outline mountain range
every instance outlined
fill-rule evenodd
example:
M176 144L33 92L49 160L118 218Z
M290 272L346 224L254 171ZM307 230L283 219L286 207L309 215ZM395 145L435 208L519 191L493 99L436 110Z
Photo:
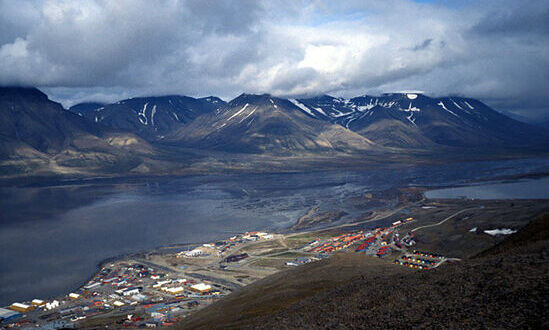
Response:
M431 159L442 153L478 152L489 153L495 150L546 150L549 135L541 128L514 120L492 109L478 100L460 97L446 97L434 98L418 93L393 93L376 96L365 95L349 99L337 98L326 95L309 98L288 99L267 95L243 94L228 102L214 96L198 98L177 95L133 98L110 104L90 102L75 105L66 110L36 88L2 87L0 91L0 111L3 117L0 136L0 174L4 176L30 174L112 173L145 172L170 173L195 164L197 159L209 158L209 162L221 161L225 158L244 159L246 155L255 155L256 159L272 159L287 157L307 159L317 157L387 160L406 155L415 158L419 153Z
M303 134L312 137L310 130L318 132L320 125L327 129L336 130L348 142L352 140L358 149L370 149L372 142L380 146L403 148L432 148L437 146L474 147L528 146L538 144L544 134L533 126L510 118L475 99L459 97L432 98L418 93L391 93L378 96L361 96L349 99L337 98L326 95L302 99L282 99L265 94L259 95L243 94L227 103L216 97L210 97L198 99L182 96L146 97L124 100L113 104L85 103L73 106L69 110L110 128L132 132L150 141L166 140L172 142L177 141L186 145L237 151L294 150L323 149L329 141L303 141ZM343 131L325 123L335 124L348 130ZM263 135L265 129L270 130L276 126L280 128ZM302 140L289 142L288 135ZM280 148L274 147L273 141L279 139ZM341 145L341 141L335 141L331 149ZM358 143L357 134L367 139Z

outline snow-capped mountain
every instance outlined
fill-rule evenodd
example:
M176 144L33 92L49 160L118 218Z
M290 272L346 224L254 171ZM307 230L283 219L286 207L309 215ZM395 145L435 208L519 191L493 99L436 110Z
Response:
M345 99L326 96L304 99L290 100L306 114L311 117L339 124L368 138L382 145L400 147L429 147L440 145L459 147L480 147L529 144L536 143L536 139L543 138L543 134L530 126L507 117L475 99L456 97L433 98L417 93L389 93L377 97L366 95L349 99Z
M432 98L418 93L403 93L385 94L377 97L368 95L347 99L324 96L306 99L284 99L271 96L243 94L228 103L216 97L197 99L181 96L147 97L124 100L110 105L88 104L72 107L70 112L35 88L0 87L0 174L13 175L46 175L53 173L65 175L88 173L142 173L178 170L184 163L212 157L231 161L215 165L232 167L231 162L240 159L239 153L253 153L252 157L261 167L261 161L267 159L279 169L284 167L277 156L288 156L300 166L311 166L308 160L313 159L341 164L349 159L353 162L407 162L453 158L461 152L471 158L495 155L526 155L548 150L549 138L544 129L519 122L491 109L480 101L461 97ZM233 156L216 151L232 152ZM146 140L156 142L150 145Z
M334 151L347 152L365 150L371 150L374 146L368 139L342 127L304 114L300 108L290 101L265 94L261 95L243 94L229 102L225 111L218 111L199 117L190 124L179 129L177 133L166 138L173 143L182 143L189 146L235 152L258 153L270 152L275 153L284 153L322 151Z
M123 100L113 104L100 106L90 111L89 108L82 104L74 106L70 110L80 113L87 118L97 123L114 129L132 132L141 136L149 140L160 140L173 131L186 124L192 121L199 116L216 110L220 111L225 107L226 103L222 100L216 97L195 98L176 95L171 96L151 97L142 97ZM87 110L83 112L78 110L83 108Z

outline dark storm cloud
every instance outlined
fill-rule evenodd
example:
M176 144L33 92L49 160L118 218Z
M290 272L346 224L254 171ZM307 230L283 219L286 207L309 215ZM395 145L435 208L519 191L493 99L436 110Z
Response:
M510 36L518 35L531 36L534 34L545 36L549 33L549 2L528 2L530 1L520 2L517 1L516 4L500 7L496 10L491 10L471 29L474 33L491 35Z
M327 1L278 1L182 0L148 1L143 0L21 1L0 0L0 84L37 85L67 105L84 100L114 101L128 96L175 93L200 96L213 94L228 98L243 92L269 92L287 96L329 93L345 96L408 89L423 90L432 95L459 94L479 98L500 109L532 116L545 114L549 98L546 92L549 79L549 3L545 1L492 0L459 2L417 2L405 0L361 0L338 3Z

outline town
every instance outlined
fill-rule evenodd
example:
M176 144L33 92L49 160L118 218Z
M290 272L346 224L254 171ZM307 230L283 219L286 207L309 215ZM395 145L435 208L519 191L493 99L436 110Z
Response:
M298 266L326 258L339 251L362 253L367 256L381 258L396 257L394 264L424 270L439 266L448 259L435 253L407 250L415 244L413 232L409 230L400 232L399 227L415 221L411 216L394 222L385 228L376 228L347 232L334 236L327 233L317 232L286 234L277 234L262 232L247 232L222 240L173 253L151 255L144 258L128 258L104 264L98 273L82 287L66 296L45 300L39 299L23 302L17 302L0 309L1 326L8 328L37 327L52 329L87 327L109 324L116 327L141 328L150 328L170 326L197 310L206 306L236 289L285 268Z

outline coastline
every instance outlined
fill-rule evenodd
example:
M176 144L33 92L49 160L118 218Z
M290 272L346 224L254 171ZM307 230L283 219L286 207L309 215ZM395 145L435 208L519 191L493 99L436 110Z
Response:
M138 258L147 255L163 255L177 252L183 249L201 245L213 241L208 239L207 241L183 242L157 245L151 248L146 248L133 252L118 254L102 259L95 263L94 270L84 277L75 285L71 287L76 291L83 288L92 279L98 274L105 265L125 259ZM477 184L484 184L492 182L502 182L519 180L527 178L539 178L547 176L547 172L541 171L536 172L530 171L531 172L495 176L490 179L459 179L459 177L449 179L461 181L459 183L451 184L437 184L418 186L415 185L411 186L424 191L449 187L456 187L469 186ZM348 218L341 222L337 222L323 226L315 227L320 230L327 231L342 224L347 228L352 228L353 223L353 219ZM292 230L291 227L295 224L296 218L294 222L286 224L281 228L276 229L276 233L283 233L286 235L298 235L303 230ZM135 178L135 183L141 183L150 179L150 177ZM225 231L218 239L223 239L232 233L237 233ZM71 185L77 186L82 181L71 181ZM530 168L534 169L543 167L535 163ZM99 182L110 182L109 179L101 178ZM225 178L224 174L212 179L214 181L218 177ZM405 185L399 187L407 189L410 186ZM377 190L364 190L364 192L375 191ZM398 190L398 188L391 188L389 190ZM91 184L86 181L84 185ZM121 178L115 181L123 181ZM207 179L206 184L210 183ZM332 170L327 172L333 173ZM334 208L334 205L329 206ZM63 294L68 292L63 291Z
M99 262L96 267L96 271L89 276L83 283L75 288L75 290L80 290L102 270L107 264L133 258L141 258L147 255L160 254L169 254L168 249L175 249L181 251L183 249L210 243L206 241L201 242L179 243L158 246L151 249L147 249L136 252L122 254L107 258ZM474 180L461 184L414 187L421 191L423 198L422 202L427 201L431 201L444 200L444 198L427 198L426 193L431 190L436 190L450 188L457 188L470 186L483 185L493 183L498 183L517 182L524 179L536 179L549 177L549 173L545 172L540 173L520 174L515 175L503 176L488 180ZM320 226L312 229L318 231L329 231L342 226L350 226L383 220L383 218L354 222L349 222L333 224L326 227ZM272 233L288 235L298 235L307 232L303 230L292 230L293 225L288 226L277 230ZM262 231L266 230L266 228L260 228L256 230ZM233 234L237 234L235 231Z
M335 166L317 167L307 167L288 169L282 169L278 168L272 169L228 168L204 170L187 170L157 174L142 174L126 173L95 175L62 175L58 174L8 177L0 177L0 187L41 187L71 185L76 185L86 183L94 184L124 182L135 180L135 182L173 177L183 178L217 176L222 177L228 177L242 175L265 175L318 173L340 171L363 171L374 170L378 168L379 163L364 163L359 160L356 164L352 162L344 162ZM411 163L403 162L392 162L384 164L384 168L397 169L430 166L442 166L452 164L463 164L481 162L497 162L548 159L549 153L540 156L539 154L520 154L509 157L508 155L500 155L477 157L473 156L461 158L423 159Z
M168 254L168 250L178 250L209 243L206 241L198 242L183 242L166 245L160 245L150 249L143 249L139 251L115 255L104 259L98 262L95 267L95 271L80 282L81 284L75 286L73 291L81 289L92 279L97 275L106 264L136 257L153 254ZM425 193L430 190L435 190L449 188L457 188L467 186L481 185L491 183L506 182L510 181L512 182L523 179L533 179L547 177L549 173L544 172L532 173L511 175L501 176L496 179L485 180L485 179L472 180L461 184L425 186L415 188L422 190L423 197L427 199ZM287 235L293 235L300 234L303 230L292 231L293 224L290 224L286 227L280 228L274 232ZM333 224L326 226L320 226L315 229L319 230L329 230L341 226L349 226L354 222L351 220L346 221L348 222ZM264 230L267 228L260 228L256 230ZM371 220L376 221L381 219ZM233 232L235 235L237 232Z
M312 227L305 230L287 231L292 225L280 229L273 239L247 242L232 249L225 254L176 259L177 250L193 247L203 248L205 242L171 244L120 255L104 259L97 264L95 272L73 292L80 294L83 300L74 301L66 296L56 296L62 303L62 307L49 313L50 318L65 316L64 311L71 311L80 306L90 306L92 293L99 293L98 297L112 305L114 290L135 287L135 279L121 287L111 285L108 279L118 275L118 281L122 281L121 273L133 272L137 269L150 269L151 274L164 273L170 279L185 278L193 283L216 286L224 291L219 296L188 294L183 298L175 296L164 301L154 300L133 306L128 299L119 295L117 299L125 303L125 307L109 307L98 314L83 312L88 318L82 321L78 321L78 312L70 312L79 328L106 324L113 325L113 320L136 314L148 318L152 316L149 306L177 306L184 311L174 320L179 320L197 313L222 297L235 297L233 293L247 291L249 285L267 277L300 265L297 261L305 256L311 262L330 256L334 251L323 255L313 256L309 250L312 243L320 239L324 247L338 237L353 235L381 230L380 237L387 237L383 228L391 228L405 219L402 235L413 228L431 228L433 219L445 217L452 218L465 212L474 212L480 214L490 214L491 210L501 210L502 203L520 205L515 213L526 207L529 213L541 208L549 209L548 199L536 207L528 206L539 204L534 200L497 200L481 201L457 199L424 199L424 193L433 187L400 188L405 195L413 191L421 193L421 199L413 201L405 200L396 207L382 209L372 218L354 222L335 223L327 227ZM453 255L450 249L440 250L445 245L439 245L424 251L443 252L448 258L437 259L437 267L447 260L459 260L463 255ZM223 260L229 255L237 255L246 252L250 256L241 262L231 263ZM143 284L146 296L155 297L155 291L151 289L156 280L151 282L148 277ZM39 323L42 311L30 312L27 320ZM355 252L356 244L347 251L347 244L340 253L359 256L364 254ZM481 230L481 235L490 245L494 242L490 235L483 235ZM194 301L199 301L198 309L188 305ZM99 285L98 289L84 288L89 284ZM367 252L370 257L375 257L376 250ZM460 223L471 216L461 216ZM383 263L393 263L389 260L379 260ZM285 246L285 250L278 252L281 246ZM499 228L492 225L483 228ZM382 247L378 242L374 249ZM398 247L393 254L402 250ZM444 241L445 234L440 237ZM467 226L465 231L470 232Z

